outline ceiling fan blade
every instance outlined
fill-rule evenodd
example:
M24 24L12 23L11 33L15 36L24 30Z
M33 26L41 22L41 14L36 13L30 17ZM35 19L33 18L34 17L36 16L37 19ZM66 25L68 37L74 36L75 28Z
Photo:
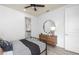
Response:
M45 7L45 5L35 5L38 7Z
M26 6L28 7L24 7L27 8L32 7L30 6Z
M45 7L45 5L37 4L31 4L31 6L40 7Z

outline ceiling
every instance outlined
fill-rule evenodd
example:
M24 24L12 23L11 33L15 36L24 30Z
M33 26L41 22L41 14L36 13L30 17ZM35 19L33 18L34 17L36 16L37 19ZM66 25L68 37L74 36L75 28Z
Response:
M26 11L24 11L24 7L31 5L29 4L2 4L2 5L10 8L15 9L22 12L27 13L28 13L35 16L45 13L45 12L52 11L58 8L65 6L65 4L45 4L44 3L45 7L37 7L37 11L33 11L35 10L31 7L26 9Z

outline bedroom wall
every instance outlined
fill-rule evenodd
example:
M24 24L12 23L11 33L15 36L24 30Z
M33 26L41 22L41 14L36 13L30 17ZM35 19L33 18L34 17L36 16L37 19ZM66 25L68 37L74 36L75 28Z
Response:
M36 17L32 18L31 27L31 36L34 37L39 37L40 28L39 25L39 20L38 16L34 16Z
M57 35L57 46L63 47L64 49L64 19L65 21L64 16L64 7L58 9L57 10L48 12L39 16L38 15L39 23L39 27L37 27L41 30L38 30L38 34L43 33L44 33L43 29L42 25L43 26L44 21L49 20L47 19L52 20L55 22L56 26L56 30L55 34Z
M16 10L12 9L2 6L0 6L0 38L2 38L6 40L16 40L25 38L25 16L28 17L32 18L30 19L34 18L34 17L28 14L25 14Z

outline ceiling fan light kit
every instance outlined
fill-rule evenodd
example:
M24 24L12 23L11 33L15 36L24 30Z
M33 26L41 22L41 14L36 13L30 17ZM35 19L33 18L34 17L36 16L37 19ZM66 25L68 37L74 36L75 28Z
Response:
M25 11L26 11L25 7L24 10Z

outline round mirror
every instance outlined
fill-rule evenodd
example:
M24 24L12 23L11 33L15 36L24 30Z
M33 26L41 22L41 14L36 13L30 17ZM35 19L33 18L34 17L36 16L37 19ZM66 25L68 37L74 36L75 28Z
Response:
M56 26L55 25L54 21L50 20L48 20L44 22L43 25L43 29L46 34L54 34Z

